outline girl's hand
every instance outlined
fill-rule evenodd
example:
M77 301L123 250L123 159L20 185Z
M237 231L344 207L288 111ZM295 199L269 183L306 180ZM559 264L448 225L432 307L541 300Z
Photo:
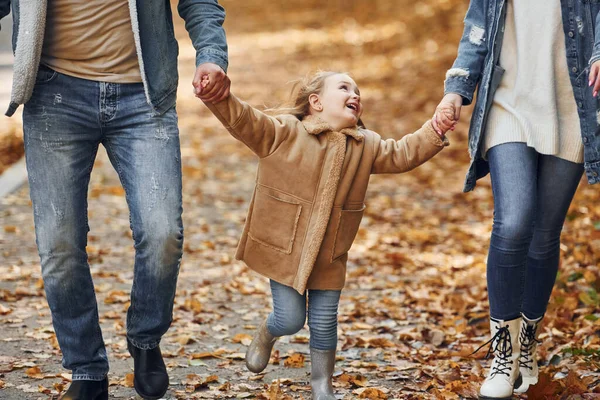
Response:
M444 135L449 130L454 130L455 127L459 120L462 106L462 98L460 95L453 93L447 93L436 108L436 110L432 119L432 124L436 132L440 135Z
M216 103L228 97L230 86L230 82L229 78L223 70L218 65L211 63L205 63L198 66L192 83L194 87L194 92L197 97L206 102L212 102Z
M598 60L591 65L589 77L589 86L593 86L593 97L597 96L599 91L600 91L600 60Z
M208 86L210 82L210 77L207 75L202 75L198 87L194 86L194 94L195 94L197 98L201 98L201 92L205 90Z

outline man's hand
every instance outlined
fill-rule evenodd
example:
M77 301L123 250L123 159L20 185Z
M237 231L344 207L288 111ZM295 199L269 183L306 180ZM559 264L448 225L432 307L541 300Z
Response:
M205 102L209 102L216 103L221 101L228 97L230 92L230 80L221 67L213 63L203 63L197 67L192 84L194 87L194 92L196 96Z

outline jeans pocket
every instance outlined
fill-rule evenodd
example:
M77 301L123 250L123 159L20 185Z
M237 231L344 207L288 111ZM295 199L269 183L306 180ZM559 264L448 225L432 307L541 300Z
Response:
M300 216L302 209L302 205L282 193L272 190L267 193L265 189L257 188L253 206L249 230L248 234L251 239L263 245L286 254L291 254Z
M350 249L358 232L363 215L364 215L365 206L364 204L358 209L354 209L338 210L337 225L332 252L331 262L336 259L347 253Z
M46 84L52 82L58 76L58 72L57 72L50 68L42 64L40 64L37 75L36 76L35 84L38 85Z

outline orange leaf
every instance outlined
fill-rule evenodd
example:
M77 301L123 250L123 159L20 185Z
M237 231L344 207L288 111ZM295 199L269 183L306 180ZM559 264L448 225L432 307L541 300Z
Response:
M134 374L132 373L128 373L127 375L126 373L123 383L123 385L130 388L134 387Z
M382 390L375 388L367 388L367 389L363 391L359 394L359 398L363 398L375 400L380 399L384 399L382 400L388 399L388 397Z
M0 304L0 315L7 315L11 313L12 313L12 309L9 308L4 306L5 305Z
M235 343L241 343L247 346L250 345L250 344L252 340L252 336L248 334L240 333L239 333L232 338L232 342Z
M38 366L34 366L36 367L32 367L26 370L25 373L29 378L36 379L42 379L45 377L44 376L41 370Z
M283 364L287 367L296 368L300 368L304 367L305 358L303 354L299 353L293 353L293 354L286 358Z
M558 398L558 395L562 394L564 391L559 382L553 380L548 374L544 373L540 373L538 383L535 385L530 387L527 393L528 400L544 400L552 398Z
M213 352L209 352L195 353L191 354L190 358L193 359L214 358L221 358L221 355L225 353L227 351L223 349L218 349Z
M587 386L579 377L576 372L570 371L566 379L566 386L568 394L583 394L587 392Z

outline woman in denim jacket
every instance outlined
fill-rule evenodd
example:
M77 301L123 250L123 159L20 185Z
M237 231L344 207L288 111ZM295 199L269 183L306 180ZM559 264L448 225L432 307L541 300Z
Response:
M454 118L448 118L439 110L434 117L434 126L446 127L459 121L461 105L470 105L478 88L469 134L469 151L471 159L464 190L473 190L476 180L490 172L494 199L494 220L487 265L487 278L490 308L491 342L494 360L480 391L480 399L510 399L514 391L522 394L539 379L536 357L537 334L551 294L559 265L560 237L566 214L583 172L591 184L600 181L600 137L597 93L600 88L600 80L596 80L600 66L600 2L585 0L561 1L557 0L471 0L465 19L465 27L454 66L446 74L445 95L437 109L455 108Z

